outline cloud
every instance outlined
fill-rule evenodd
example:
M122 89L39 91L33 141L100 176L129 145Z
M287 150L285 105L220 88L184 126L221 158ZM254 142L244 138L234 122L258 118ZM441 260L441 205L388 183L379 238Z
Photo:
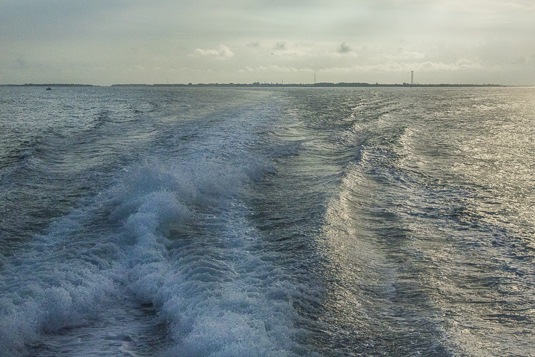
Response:
M209 57L217 59L226 59L230 58L234 56L234 53L226 46L222 44L221 45L214 49L202 49L198 48L194 50L191 54L191 56L200 57Z
M406 49L400 47L399 49L398 47L397 53L391 56L391 58L409 60L407 59L412 59L414 60L419 59L423 59L426 57L425 53L414 51L410 51Z
M254 41L246 44L247 47L251 47L255 48L260 47L260 42L258 41Z
M278 51L282 51L286 50L287 46L286 42L282 41L280 41L275 44L274 49Z
M323 72L336 73L363 72L407 72L412 70L417 71L449 71L447 72L463 70L480 70L484 68L483 64L477 58L475 59L460 58L454 62L448 63L427 61L406 63L408 62L401 62L389 61L381 63L362 65L355 65L344 67L338 67L326 68L322 70Z
M294 60L300 58L307 57L311 57L315 56L319 54L317 50L312 44L304 43L299 43L290 45L284 41L279 41L273 46L273 50L270 54L277 56L278 59L290 60Z
M533 0L365 0L357 1L337 0L330 2L297 0L293 1L271 0L218 2L214 0L193 1L159 0L149 3L142 0L96 0L88 1L56 0L45 1L31 0L1 1L0 21L3 26L0 32L0 80L7 83L18 83L26 81L42 82L54 77L57 82L75 81L107 84L131 81L154 83L162 79L152 68L159 67L164 71L180 68L174 81L210 82L215 80L242 81L256 81L258 67L265 66L262 73L271 71L275 74L293 68L313 68L317 71L330 68L346 68L357 73L367 68L387 80L394 78L392 72L402 70L441 72L446 81L456 69L475 72L474 81L508 83L533 81L535 29ZM125 74L124 68L131 68L139 63L146 69L133 78ZM213 69L220 77L205 75L212 62L220 64ZM321 80L335 81L341 78L334 74ZM84 76L65 75L67 69ZM512 76L511 65L520 75ZM234 77L243 68L243 75Z
M239 71L240 73L253 72L261 71L268 72L288 73L295 72L312 72L313 70L309 68L298 68L291 66L283 66L275 65L271 65L263 66L259 66L255 68L247 67L244 68Z
M337 52L341 54L346 54L351 52L351 47L349 46L344 42L338 47Z

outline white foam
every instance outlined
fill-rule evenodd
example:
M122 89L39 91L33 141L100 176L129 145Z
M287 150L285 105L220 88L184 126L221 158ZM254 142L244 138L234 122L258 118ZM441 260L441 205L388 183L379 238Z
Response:
M23 352L26 345L36 341L40 333L57 331L61 329L84 325L98 314L101 306L106 304L115 291L110 271L105 272L99 271L97 267L80 261L63 262L50 254L25 254L18 257L19 265L15 259L7 267L7 274L12 276L12 279L2 277L2 292L0 318L0 343L3 347L2 354L8 355L19 354Z
M0 344L4 355L22 354L29 345L42 343L42 335L89 326L120 309L122 299L135 298L139 304L151 303L161 321L167 324L171 345L167 354L224 356L233 355L290 355L298 347L294 339L299 332L293 325L297 315L291 304L298 291L288 279L288 274L276 266L277 256L262 250L260 233L249 223L250 212L241 198L250 183L273 171L268 159L254 155L248 146L253 137L247 132L254 130L254 118L248 118L246 132L238 130L243 124L243 117L235 121L226 117L228 126L220 133L221 127L203 131L204 138L176 158L168 158L164 161L152 159L126 167L111 188L51 224L46 233L37 237L15 256L3 257L1 262L6 276L0 277ZM95 336L115 336L113 331Z
M137 179L146 182L144 195L129 197L130 186L137 187L138 181L129 177L123 187L124 201L115 214L123 219L127 235L134 240L127 256L128 275L132 290L141 302L153 304L170 327L170 336L176 343L168 354L193 355L286 355L293 347L293 320L296 316L291 305L292 286L285 281L284 273L273 266L271 260L254 246L259 234L246 220L247 209L236 196L248 177L245 167L225 167L209 163L208 168L201 165L182 170L153 165L150 173L144 169L138 170ZM195 230L197 235L184 238L189 241L177 244L174 240L180 239L180 229ZM147 187L153 188L153 192L147 192ZM161 171L155 171L153 167L160 167Z

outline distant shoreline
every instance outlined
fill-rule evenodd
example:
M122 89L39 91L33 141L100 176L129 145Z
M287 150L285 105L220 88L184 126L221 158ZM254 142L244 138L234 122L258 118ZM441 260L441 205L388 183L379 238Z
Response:
M4 86L25 87L99 87L99 85L81 84L52 84L54 83L47 84L27 83L25 84L0 84L0 86Z
M506 87L505 85L493 84L410 84L406 83L400 84L381 84L377 83L373 84L367 83L343 82L336 83L324 82L309 84L299 84L265 83L256 82L251 84L223 83L212 83L206 84L202 83L194 84L133 84L115 84L111 86L116 87L131 86L138 87L148 86L157 87Z
M401 87L405 88L416 87L422 87L426 88L431 87L525 87L519 86L495 84L412 84L408 83L396 84L392 84L345 82L333 83L327 82L323 82L311 84L299 84L265 83L255 82L253 83L215 83L161 84L113 84L109 87L254 87L323 87L321 88L330 87ZM47 83L43 84L29 83L24 84L0 84L0 86L21 87L108 87L108 86L85 84L75 84Z

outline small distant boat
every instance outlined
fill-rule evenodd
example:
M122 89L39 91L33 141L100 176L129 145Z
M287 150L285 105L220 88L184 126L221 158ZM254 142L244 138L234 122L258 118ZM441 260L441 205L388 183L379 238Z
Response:
M52 88L51 87L47 87L46 90L52 90Z

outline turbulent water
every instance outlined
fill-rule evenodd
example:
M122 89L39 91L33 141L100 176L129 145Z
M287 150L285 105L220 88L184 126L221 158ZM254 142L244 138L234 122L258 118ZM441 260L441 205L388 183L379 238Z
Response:
M360 356L535 356L535 89L531 88L158 88L82 88L0 87L0 355L46 356Z

